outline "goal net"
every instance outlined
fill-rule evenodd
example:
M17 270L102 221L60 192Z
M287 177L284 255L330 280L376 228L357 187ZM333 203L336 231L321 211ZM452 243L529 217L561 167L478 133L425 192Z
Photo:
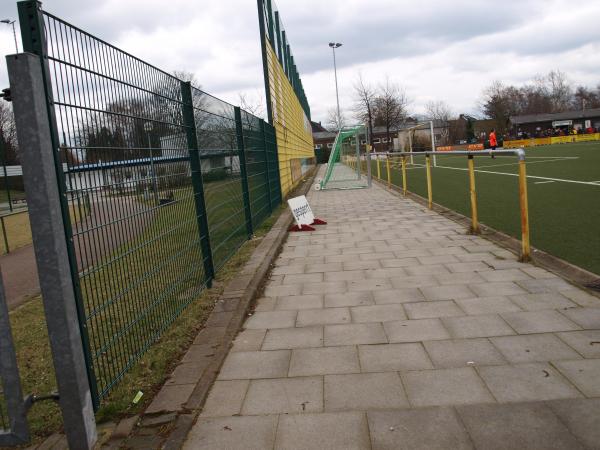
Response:
M369 155L365 152L361 153L361 147L366 147L361 142L360 138L365 129L363 126L344 128L338 132L331 151L324 177L315 187L317 190L334 189L357 189L369 187L369 179L370 173L364 169L368 166Z

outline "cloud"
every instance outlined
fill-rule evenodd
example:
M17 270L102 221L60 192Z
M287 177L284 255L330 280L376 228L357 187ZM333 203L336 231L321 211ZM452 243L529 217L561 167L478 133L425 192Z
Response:
M557 68L567 73L572 83L596 86L599 81L600 62L594 57L600 49L600 30L596 23L600 10L599 2L589 2L575 5L565 0L506 0L499 2L488 0L424 0L420 2L405 0L278 0L278 5L313 114L316 120L326 120L328 109L336 104L331 52L327 45L332 39L344 43L337 53L341 107L348 112L352 105L352 85L360 70L366 79L375 84L383 81L387 76L404 87L412 102L410 106L413 112L422 112L427 101L435 99L447 101L455 112L476 112L481 91L495 79L517 84L525 83L534 76ZM182 0L47 0L44 8L67 21L167 71L180 70L192 71L205 91L237 104L240 91L254 98L264 85L255 0L237 0L192 2ZM0 23L0 53L14 53L14 44L10 28ZM6 1L0 4L0 17L17 18L16 2ZM0 83L3 88L8 84L3 61L0 65Z

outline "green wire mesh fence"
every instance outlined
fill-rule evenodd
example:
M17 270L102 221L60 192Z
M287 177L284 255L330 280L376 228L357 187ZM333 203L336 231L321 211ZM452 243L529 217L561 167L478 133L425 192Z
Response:
M224 102L44 11L36 1L18 4L25 51L40 55L46 86L48 114L51 120L58 188L63 195L63 213L81 330L92 393L96 407L147 349L212 280L215 272L219 270L281 201L274 129L261 119Z

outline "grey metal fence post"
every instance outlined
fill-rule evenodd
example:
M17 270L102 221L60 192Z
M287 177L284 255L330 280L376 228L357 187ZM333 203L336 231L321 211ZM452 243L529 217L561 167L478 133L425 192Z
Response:
M193 106L193 99L191 89L191 83L181 81L181 88L183 107L183 118L186 129L186 139L190 160L190 165L192 182L196 212L200 237L199 236L202 253L204 268L208 286L211 287L214 276L214 266L211 246L210 241L209 228L207 215L199 154L199 147L197 137Z
M92 449L97 439L93 406L81 335L75 293L70 265L54 156L55 150L52 143L50 118L48 114L45 88L40 57L29 53L6 56L14 110L23 174L36 259L39 270L39 278L60 398L60 404L68 443L71 448Z
M241 110L238 106L234 108L236 127L237 145L240 164L241 180L243 192L243 196L245 211L246 227L249 239L253 233L252 217L250 201L247 169L243 133L243 126L241 118Z
M2 433L0 433L0 446L17 445L24 444L29 441L29 433L26 416L27 410L31 403L30 397L24 399L23 397L14 345L11 332L8 309L5 298L1 271L0 273L0 378L9 418L10 428Z

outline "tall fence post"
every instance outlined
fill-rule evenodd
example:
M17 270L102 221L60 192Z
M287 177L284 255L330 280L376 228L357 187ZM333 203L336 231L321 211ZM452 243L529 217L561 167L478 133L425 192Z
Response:
M86 334L85 321L81 324L76 295L63 212L61 194L55 156L59 149L54 146L52 136L54 128L49 110L47 86L42 67L41 56L27 53L22 54L7 56L7 62L21 160L33 240L46 319L59 393L65 432L70 448L92 449L97 439L92 396L88 374L91 367L86 364L82 334ZM24 5L31 8L29 14L41 14L38 2L28 2Z
M432 210L432 203L433 205L432 196L432 189L431 168L431 164L430 155L426 153L426 174L427 180L428 202L428 208Z
M529 224L528 198L527 187L526 165L524 155L520 155L519 164L519 192L520 202L521 222L522 236L521 241L522 247L520 261L525 262L530 261L530 247Z
M253 233L252 217L251 212L247 170L245 152L243 133L243 128L241 116L241 111L240 107L234 107L235 113L236 131L238 152L240 164L241 180L243 192L244 207L245 211L246 228L249 239Z
M199 235L200 245L202 253L204 269L208 287L212 287L212 281L215 275L214 266L209 230L208 219L203 184L199 151L193 105L193 98L191 88L191 83L182 81L181 84L181 89L183 108L183 119L186 130L186 138L189 156L193 191Z
M391 186L391 177L390 158L389 153L387 153L386 156L386 167L387 183L389 189Z
M22 390L9 317L9 313L2 280L2 275L0 271L0 379L3 390L9 421L9 429L0 434L0 446L16 445L25 444L29 441L29 432L26 415L27 410L31 403L31 397L23 398Z
M403 155L401 158L402 181L403 185L403 195L406 196L407 194L407 181L406 160L406 156Z
M473 155L469 155L468 158L469 183L470 197L472 218L472 222L470 232L474 234L480 234L480 229L478 219L477 199L475 179L474 166L474 159Z
M264 120L260 119L260 134L262 135L262 139L264 148L265 162L265 168L267 188L267 195L269 206L269 211L272 215L273 209L271 194L271 187L269 169L269 164L268 145L266 137L265 124Z

